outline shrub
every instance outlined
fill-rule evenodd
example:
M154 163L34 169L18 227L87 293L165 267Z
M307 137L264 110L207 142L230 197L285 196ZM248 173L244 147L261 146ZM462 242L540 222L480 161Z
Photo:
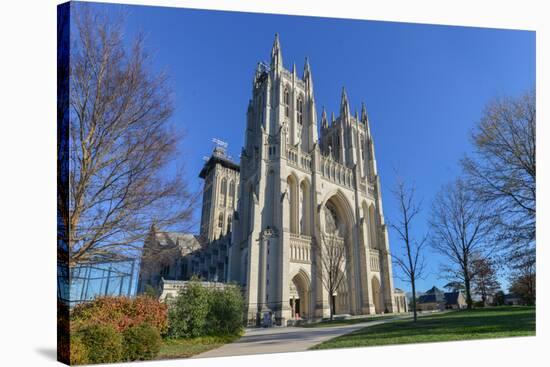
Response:
M170 304L169 317L169 328L168 335L173 338L195 337L209 335L225 335L238 334L242 329L243 324L244 302L239 287L235 285L228 286L223 289L218 289L204 286L197 281L192 281L186 286Z
M70 343L70 365L86 364L89 363L88 356L88 352L84 344L80 335L76 334L71 334Z
M483 301L477 301L473 303L473 306L476 308L481 308L485 307L485 305Z
M243 299L239 287L231 285L223 289L213 289L210 299L210 308L208 318L208 333L217 335L220 334L238 334L242 329L243 324L244 304Z
M143 295L146 296L148 296L152 298L157 298L158 296L157 291L154 287L149 284L147 284L144 289Z
M180 291L178 295L171 303L168 315L169 323L168 335L173 338L195 337L205 335L208 311L209 313L209 301L210 291L195 280L188 283L186 287Z
M161 334L166 332L167 328L167 306L156 299L146 296L139 296L134 298L124 297L100 297L91 302L76 305L71 314L71 326L73 330L81 328L87 325L110 325L118 331L122 332L128 328L146 323L156 328Z
M123 355L122 336L113 326L107 325L87 325L78 330L75 336L79 337L87 352L87 363L110 363L122 360Z
M123 334L125 345L125 358L130 361L141 360L149 360L155 358L160 351L162 342L160 334L158 330L152 326L144 323L140 325L131 327L125 330Z

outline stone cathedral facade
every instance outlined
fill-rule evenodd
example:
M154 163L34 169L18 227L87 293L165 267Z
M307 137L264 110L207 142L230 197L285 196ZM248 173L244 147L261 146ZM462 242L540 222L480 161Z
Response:
M293 71L285 69L279 40L277 35L272 49L270 65L259 63L253 80L252 95L248 105L245 144L241 152L240 170L239 199L229 255L228 278L238 282L244 287L249 321L267 312L274 313L276 320L282 323L296 318L307 319L326 317L329 313L330 296L335 296L336 313L352 315L397 312L387 231L382 208L382 203L373 142L366 110L363 104L361 115L352 115L346 92L342 90L339 116L328 118L324 110L318 124L312 72L307 58L301 78L293 67ZM323 284L321 253L319 249L328 233L345 246L344 280L333 295L329 295Z
M188 255L181 255L172 279L188 279L191 274L198 274L206 280L238 282L243 287L249 324L256 324L267 313L272 314L277 324L284 325L299 319L313 320L329 316L329 302L334 302L336 314L363 315L406 311L406 300L402 291L394 290L388 236L382 208L382 202L373 141L366 109L362 106L361 115L352 115L346 91L342 90L339 115L328 118L324 109L318 122L311 68L307 58L301 78L294 69L284 69L280 41L276 35L271 54L271 64L259 63L253 79L252 95L248 106L244 146L241 151L240 164L233 163L218 147L205 165L199 176L205 180L201 221L201 233ZM345 258L341 266L343 280L337 290L330 296L323 281L322 250L327 238L344 249Z

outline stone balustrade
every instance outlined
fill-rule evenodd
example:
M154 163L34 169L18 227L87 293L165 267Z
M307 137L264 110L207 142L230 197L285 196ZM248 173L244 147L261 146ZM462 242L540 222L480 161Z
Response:
M352 169L336 161L329 157L321 156L321 175L331 181L340 185L348 187L353 189L353 173Z
M287 161L289 165L307 172L311 172L311 155L303 152L298 149L290 147L287 147L286 152Z
M312 255L312 239L310 236L293 234L291 232L290 237L290 259L294 262L311 263Z

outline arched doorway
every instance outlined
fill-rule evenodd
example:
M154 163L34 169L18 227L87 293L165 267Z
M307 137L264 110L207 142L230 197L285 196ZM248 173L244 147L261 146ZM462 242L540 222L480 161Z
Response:
M377 277L373 277L371 281L373 297L373 301L375 309L375 313L377 314L381 314L383 309L381 301L381 287L380 282Z
M328 301L335 314L353 314L357 312L356 297L354 290L355 275L353 260L353 237L352 224L354 220L352 211L348 201L342 192L338 191L325 201L321 215L321 224L322 228L320 258L321 269L324 287L328 293Z
M290 286L290 298L291 318L295 320L306 319L310 318L310 299L311 295L310 290L310 283L309 279L307 275L304 271L300 271L293 277Z

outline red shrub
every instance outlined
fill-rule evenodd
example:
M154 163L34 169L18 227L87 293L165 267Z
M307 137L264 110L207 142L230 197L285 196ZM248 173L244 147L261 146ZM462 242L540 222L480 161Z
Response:
M95 324L96 325L112 325L117 331L122 332L131 327L140 325L146 323L154 327L163 335L167 329L167 306L153 298L145 296L140 296L135 298L121 297L100 297L91 302L77 305L71 312L71 329L75 330L85 325Z

